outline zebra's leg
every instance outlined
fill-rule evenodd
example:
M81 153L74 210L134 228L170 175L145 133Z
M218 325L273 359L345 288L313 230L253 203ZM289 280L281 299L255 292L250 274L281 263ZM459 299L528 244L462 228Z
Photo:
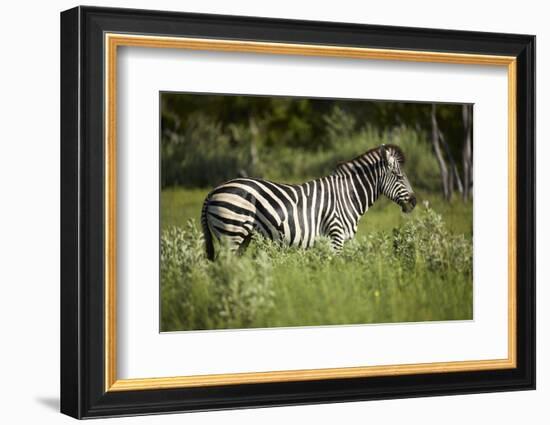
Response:
M244 254L248 246L249 245L253 235L253 224L249 222L245 222L247 223L243 223L243 228L246 232L246 234L243 238L238 247L235 251L240 255Z
M250 232L243 240L238 247L236 252L240 255L244 254L252 238L252 233Z
M331 245L334 250L338 252L342 250L343 248L343 240L335 238L331 238Z
M339 222L335 220L328 227L328 235L331 240L331 244L332 248L336 251L341 251L343 247L344 239L344 231L343 227Z
M236 228L234 225L230 230L219 225L218 226L214 225L212 228L212 232L215 236L219 243L219 247L218 251L223 250L228 250L234 253L240 252L240 248L244 242L248 239L250 235L248 231L244 228Z

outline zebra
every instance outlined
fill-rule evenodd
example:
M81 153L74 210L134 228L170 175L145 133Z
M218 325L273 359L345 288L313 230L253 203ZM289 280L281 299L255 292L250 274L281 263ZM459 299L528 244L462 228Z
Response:
M267 238L287 245L305 248L311 247L320 236L329 236L333 249L340 250L345 242L355 236L360 219L382 194L400 206L403 212L410 213L416 205L416 198L407 177L402 169L406 157L397 145L381 145L347 161L339 163L331 174L302 184L284 184L258 178L236 178L214 188L206 197L201 212L201 222L208 259L213 260L215 256L212 234L219 240L227 240L232 250L241 252L247 247L254 232L258 232Z

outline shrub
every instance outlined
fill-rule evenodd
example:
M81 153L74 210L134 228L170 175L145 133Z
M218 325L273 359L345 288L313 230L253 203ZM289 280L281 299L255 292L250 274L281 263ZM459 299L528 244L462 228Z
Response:
M442 217L429 207L429 203L425 200L423 209L421 208L415 219L407 221L402 227L393 229L393 242L394 252L402 264L410 268L420 261L425 262L430 270L443 272L454 271L461 273L470 273L472 268L472 243L466 240L463 235L452 235L444 225Z
M271 265L265 252L259 252L253 257L244 257L236 261L235 255L226 247L221 245L215 263L205 259L202 234L190 220L185 228L170 228L161 234L161 271L162 329L199 329L248 327L261 310L272 308L272 276L270 270Z
M426 204L420 207L399 227L390 232L377 232L346 242L341 252L334 252L328 238L320 238L312 249L305 250L293 247L284 247L255 234L244 255L236 255L222 244L217 246L217 259L212 262L205 259L202 235L192 220L183 228L172 227L163 232L161 238L161 306L162 330L210 329L316 325L431 320L469 319L472 313L472 241L448 232L440 215Z

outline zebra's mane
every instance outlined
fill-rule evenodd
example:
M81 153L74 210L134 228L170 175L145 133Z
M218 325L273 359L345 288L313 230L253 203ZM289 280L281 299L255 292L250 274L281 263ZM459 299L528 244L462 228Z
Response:
M378 160L382 160L381 151L382 146L378 146L367 151L349 160L345 161L341 161L337 163L336 170L347 164L352 163L357 160L366 157L375 158ZM399 146L392 144L383 145L386 149L390 151L400 164L403 165L406 159L404 154L402 150Z

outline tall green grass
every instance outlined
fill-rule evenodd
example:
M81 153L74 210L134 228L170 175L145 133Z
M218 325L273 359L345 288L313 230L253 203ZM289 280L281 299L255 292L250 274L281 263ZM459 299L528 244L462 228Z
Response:
M164 227L161 238L161 331L325 325L443 320L463 320L472 318L472 238L450 231L439 214L429 207L420 205L405 221L392 229L363 234L346 243L342 252L333 252L328 239L322 239L310 250L283 247L257 236L243 256L236 256L223 246L218 246L218 258L213 263L205 259L202 235L192 219L184 225Z

